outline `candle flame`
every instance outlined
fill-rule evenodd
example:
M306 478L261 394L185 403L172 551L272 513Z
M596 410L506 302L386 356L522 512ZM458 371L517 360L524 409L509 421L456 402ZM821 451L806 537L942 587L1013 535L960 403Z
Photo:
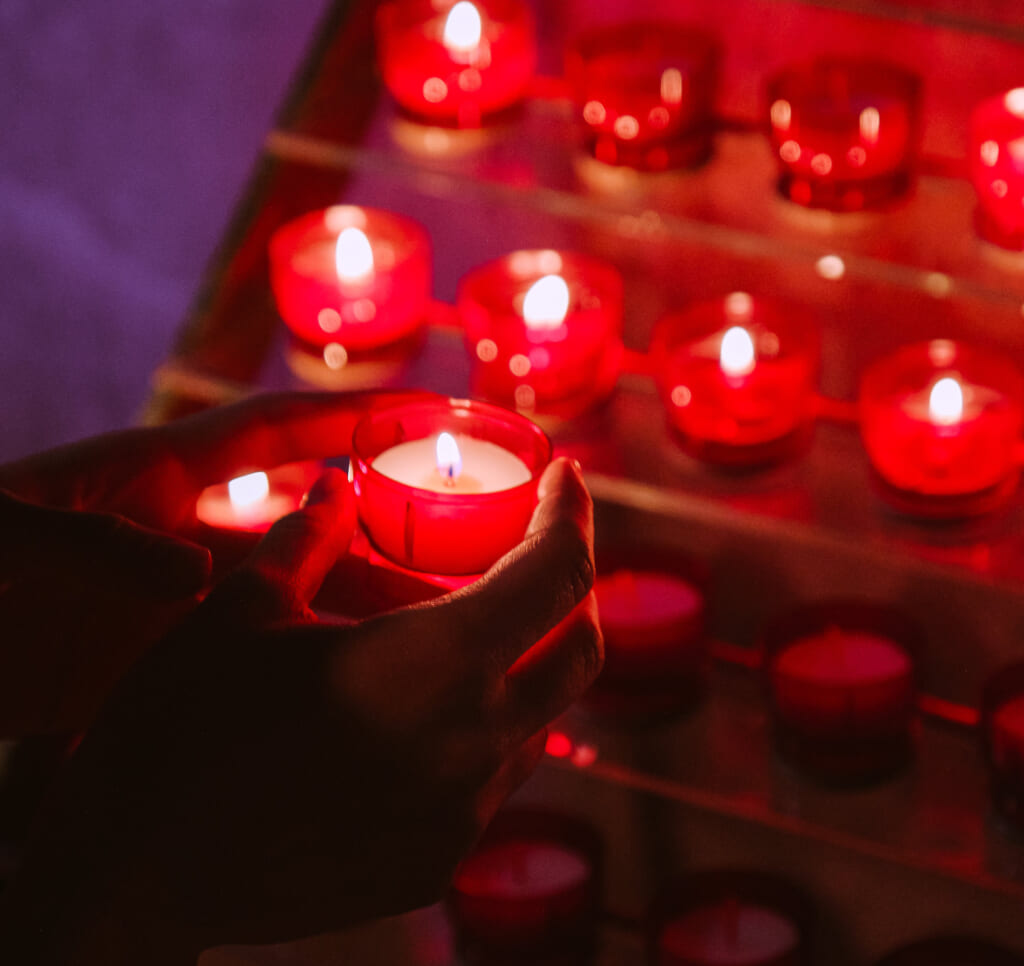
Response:
M931 388L928 407L930 420L933 424L941 426L949 426L954 425L962 419L964 406L963 390L957 379L951 376L946 376L936 381Z
M723 372L728 376L736 377L748 375L753 369L755 364L755 350L753 341L749 332L741 326L733 326L728 329L723 336L720 350L720 365Z
M372 249L366 234L357 227L347 227L339 234L335 251L335 264L338 277L343 282L353 283L365 281L371 276L374 270L374 259Z
M448 480L453 481L462 473L462 461L461 454L454 436L446 432L441 432L438 437L436 447L436 460L439 473Z
M480 44L482 33L482 23L480 13L470 0L461 0L449 10L443 30L442 42L450 52L467 54L471 52Z
M252 508L257 504L266 499L269 494L269 482L266 472L254 472L231 480L228 484L229 499L233 506L238 509Z
M570 296L568 285L560 275L548 274L537 280L526 293L523 303L522 314L528 328L537 331L555 329L562 325L569 310Z

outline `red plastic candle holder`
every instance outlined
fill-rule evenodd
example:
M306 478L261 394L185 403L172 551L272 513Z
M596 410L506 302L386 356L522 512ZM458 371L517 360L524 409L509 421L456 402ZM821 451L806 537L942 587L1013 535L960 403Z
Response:
M1018 251L1024 250L1024 88L1017 88L1002 95L990 98L978 104L972 114L970 126L970 151L971 177L979 202L977 221L979 232L986 239L1002 247Z
M1019 833L1024 834L1024 661L996 671L984 685L982 701L982 731L991 777L992 801L995 811Z
M585 966L593 952L602 881L603 843L595 829L575 817L553 812L523 808L499 813L475 850L457 869L447 901L461 958L468 966Z
M920 517L937 519L966 517L988 511L1004 503L1015 491L1019 474L1017 453L1024 417L1024 380L1012 364L1001 357L946 339L907 346L871 365L863 374L860 390L861 431L882 495L900 511Z
M595 590L605 645L604 670L584 698L585 706L598 713L647 719L690 707L701 693L710 652L705 634L705 587L707 580L705 569L691 559L650 548L615 547L598 549Z
M685 450L701 460L724 465L748 466L781 460L802 451L812 437L820 341L816 327L802 311L736 291L722 299L699 304L662 318L654 330L651 351L670 423Z
M920 632L908 619L886 607L846 601L830 601L796 610L769 627L763 638L767 676L779 747L784 757L809 774L834 784L856 784L886 777L903 768L913 752L912 728L916 703L914 656L921 648Z
M888 954L877 962L877 966L1024 966L1024 958L1008 949L979 938L955 935L933 937L910 944Z
M599 161L646 171L656 171L697 164L709 157L713 127L713 112L720 53L716 38L699 28L668 22L638 22L598 28L583 33L571 44L567 56L567 74L587 132L587 147Z
M320 357L330 370L339 370L351 362L364 361L398 343L411 339L421 330L431 293L431 256L429 239L423 228L408 218L377 209L339 205L306 214L280 227L270 239L271 284L280 314L300 346L308 353Z
M615 386L622 360L622 279L614 268L600 260L579 254L546 250L518 251L474 269L461 280L456 298L472 363L472 393L522 411L571 419L606 398Z
M523 0L440 0L392 0L379 7L376 29L379 62L385 84L401 107L418 118L437 124L469 128L478 126L486 117L514 105L524 97L535 70L537 52L533 17Z
M772 78L767 86L772 145L781 168L780 190L785 197L802 205L840 211L851 211L877 206L908 191L918 146L921 82L917 75L893 64L865 59L824 58L786 68Z
M702 871L666 886L653 903L647 919L648 961L652 966L789 966L803 966L810 958L808 944L814 920L813 909L801 892L788 882L758 871L726 869Z
M450 399L383 408L363 417L353 433L353 472L360 517L368 537L383 555L403 568L432 574L458 575L482 573L522 539L536 503L537 480L551 458L551 444L544 432L525 417L493 405L473 401ZM447 433L457 445L462 466L449 477L454 459L443 456L437 439Z

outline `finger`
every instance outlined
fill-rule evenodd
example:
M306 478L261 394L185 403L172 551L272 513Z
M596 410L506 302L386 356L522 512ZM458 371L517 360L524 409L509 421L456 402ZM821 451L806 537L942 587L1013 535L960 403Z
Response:
M124 587L152 598L171 599L193 596L206 586L211 572L211 555L205 547L138 525L117 514L58 509L33 504L0 492L0 530L4 535L4 553L19 554L23 564L33 560L54 568L60 565L80 568L81 574L96 579L119 581Z
M509 717L513 738L533 732L556 718L581 696L597 677L603 665L604 651L595 595L591 592L564 621L518 660L506 677L506 712Z
M495 662L502 672L558 623L590 592L594 577L592 503L577 464L559 458L549 466L539 482L539 501L523 542L498 562L482 579L438 604L445 610L451 626L469 653Z
M271 623L303 616L329 570L351 542L356 527L356 507L350 484L342 471L330 468L314 485L304 506L275 523L240 568L223 583L224 591L256 623Z
M375 408L421 399L430 394L409 391L393 392L372 391L355 393L284 393L255 396L236 404L209 410L182 419L163 428L182 463L186 466L197 488L220 483L252 468L266 468L300 460L328 458L349 453L353 428L364 414Z
M543 758L547 739L547 729L544 728L534 734L506 758L499 769L476 796L477 816L483 826L488 824L503 803L530 778Z

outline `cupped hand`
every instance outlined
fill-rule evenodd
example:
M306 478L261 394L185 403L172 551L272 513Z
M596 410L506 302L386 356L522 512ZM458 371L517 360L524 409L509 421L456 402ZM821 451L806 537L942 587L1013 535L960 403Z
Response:
M344 628L316 623L308 603L355 526L347 480L333 473L315 488L307 507L274 526L245 565L224 581L171 636L146 655L118 687L71 763L65 785L46 816L9 909L22 920L35 892L66 883L65 901L58 900L62 959L37 955L35 962L91 963L84 950L103 949L104 963L115 966L120 949L150 963L189 962L199 949L216 943L280 941L411 908L439 897L457 863L505 797L530 774L543 752L545 726L583 692L599 671L604 654L593 600L592 507L577 468L559 459L542 476L538 506L524 541L479 581L454 594Z
M347 453L354 423L372 407L423 396L419 393L291 394L257 397L157 427L126 430L58 448L0 467L0 718L0 737L83 729L126 668L194 607L211 574L209 552L179 535L193 522L196 499L204 487L254 469Z

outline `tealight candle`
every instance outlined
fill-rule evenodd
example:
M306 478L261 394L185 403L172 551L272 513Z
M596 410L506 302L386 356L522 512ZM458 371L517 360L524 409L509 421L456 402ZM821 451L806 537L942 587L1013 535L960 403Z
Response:
M288 464L244 474L225 483L208 487L201 492L196 505L196 516L201 523L216 529L249 532L264 532L277 520L299 508L305 495L321 471L322 463L309 461Z
M590 826L570 816L537 810L519 809L499 813L477 848L457 869L448 898L448 908L455 927L462 961L469 963L546 963L557 966L587 962L593 945L600 888L601 840Z
M841 602L830 602L798 611L769 629L765 636L766 664L779 741L783 753L805 769L829 780L858 781L885 775L903 765L911 753L911 729L915 705L913 651L917 644L917 630L897 614L884 608Z
M935 340L903 348L871 365L863 374L860 391L861 428L864 442L884 496L901 510L924 517L953 518L984 512L1004 502L1015 489L1019 473L1016 452L1024 420L1024 380L1009 361L956 342Z
M595 28L584 33L571 44L567 56L567 74L587 132L588 147L599 161L652 171L700 163L711 153L712 119L719 54L716 39L698 28L671 22L646 21Z
M430 122L474 128L486 117L520 102L533 76L536 60L535 31L531 11L522 0L391 0L380 5L376 23L378 54L384 82L398 103L411 114Z
M992 800L995 811L1019 830L1024 830L1024 661L998 670L990 676L984 687L982 702L982 733L986 748L991 780Z
M296 339L310 352L321 356L330 368L339 369L339 357L358 356L412 338L422 326L431 290L430 244L426 232L414 221L392 213L364 207L338 205L302 216L279 227L270 240L271 284L280 314Z
M983 237L1002 247L1019 251L1024 249L1024 88L1016 88L1006 93L980 102L972 113L970 125L970 155L971 177L979 201L978 228Z
M823 58L783 70L767 84L772 144L782 170L780 189L787 198L805 206L851 211L880 204L907 191L917 149L921 83L916 74L892 64L862 59Z
M652 553L598 550L595 590L605 645L605 663L601 675L584 697L586 705L595 711L622 714L655 715L690 705L699 692L707 662L708 648L704 632L705 602L702 588L703 576L692 562Z
M668 417L684 448L699 459L729 465L751 465L783 458L801 450L810 439L815 409L815 384L818 366L818 333L801 311L736 291L722 299L700 304L662 318L654 330L651 349Z
M805 899L788 883L762 873L733 870L712 870L698 873L662 891L649 916L649 962L658 966L797 966L807 958L807 934L811 915Z
M522 539L536 503L537 480L550 459L552 446L541 429L523 417L495 406L467 400L435 400L377 410L360 421L353 434L353 472L360 517L370 539L383 555L404 568L435 574L471 574L483 572Z
M516 252L474 269L460 280L457 301L473 366L471 381L474 394L521 410L564 417L573 417L606 397L615 385L622 359L622 281L616 270L602 261L576 253L538 250Z

